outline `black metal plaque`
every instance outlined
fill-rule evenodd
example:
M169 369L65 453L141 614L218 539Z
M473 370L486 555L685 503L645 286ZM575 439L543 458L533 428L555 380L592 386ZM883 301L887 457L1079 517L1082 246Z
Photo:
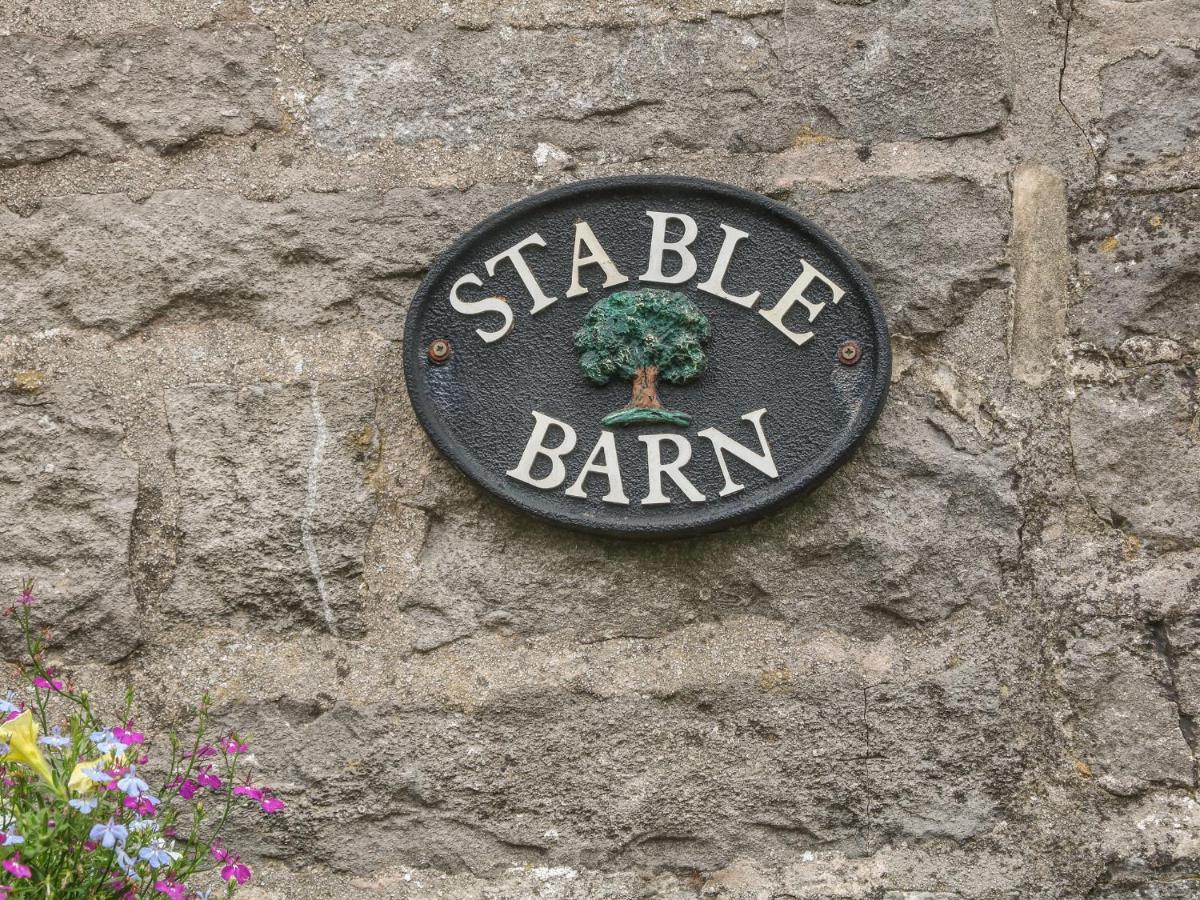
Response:
M487 218L440 257L412 301L405 328L405 374L413 407L435 444L467 475L507 503L563 526L624 536L670 536L713 530L751 519L812 488L847 458L873 424L884 401L891 371L886 321L869 281L855 261L821 229L782 204L729 185L683 177L623 177L583 181L533 196Z

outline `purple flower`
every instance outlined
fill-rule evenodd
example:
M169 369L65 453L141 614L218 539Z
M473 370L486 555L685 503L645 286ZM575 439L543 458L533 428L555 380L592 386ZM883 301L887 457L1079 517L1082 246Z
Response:
M44 690L51 690L60 693L64 691L64 685L62 681L53 678L49 681L40 676L32 678L32 682L35 686Z
M197 782L191 779L185 779L178 785L178 792L180 796L187 800L192 800L199 786Z
M231 755L237 755L245 752L249 749L247 744L240 743L232 736L221 739L218 743L222 750Z
M220 789L222 785L221 779L211 772L211 766L206 764L200 767L196 776L196 780L199 785L215 791Z
M18 853L13 857L5 860L2 865L5 870L15 878L31 878L32 872L28 866L22 864L20 860L20 854ZM241 884L242 880L237 883Z
M170 878L157 880L154 885L155 891L165 894L172 900L185 900L187 889L186 885L177 882Z
M107 849L111 849L118 844L123 846L128 836L128 829L111 818L107 823L94 825L89 833L89 840L97 843Z
M227 882L234 879L238 885L244 885L251 877L251 871L249 867L239 861L235 856L234 859L221 868L221 877Z
M111 729L112 736L123 745L128 746L145 743L145 736L143 732L132 731L116 726Z

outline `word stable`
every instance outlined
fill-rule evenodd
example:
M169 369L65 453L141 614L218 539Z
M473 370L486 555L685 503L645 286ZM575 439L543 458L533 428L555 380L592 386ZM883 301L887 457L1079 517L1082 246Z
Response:
M508 477L543 490L552 491L561 487L569 477L565 460L577 447L577 431L571 425L535 410L533 428L517 465L505 473ZM647 494L639 501L642 506L668 505L673 501L663 489L665 476L686 499L693 503L703 503L711 498L696 487L683 471L692 458L692 445L685 436L675 433L637 434L637 441L645 445L645 465L649 488ZM752 425L760 444L757 451L738 442L714 427L707 427L696 435L710 443L724 480L717 496L725 498L746 488L731 476L727 455L772 479L780 477L762 423L767 410L762 408L740 417ZM587 499L589 479L602 479L607 489L601 498L604 503L629 506L630 501L624 489L615 432L603 429L574 480L563 492L566 497ZM553 428L562 434L559 442L551 447L546 442ZM546 474L535 476L533 470L543 460L550 468ZM674 455L667 459L663 450L669 445Z
M647 269L638 278L639 282L676 285L688 282L698 272L698 262L690 248L700 233L694 217L683 213L649 210L644 213L652 222ZM759 310L759 314L799 347L813 338L813 330L795 331L785 323L785 318L798 303L807 313L807 323L812 324L827 304L805 296L815 281L824 285L830 293L829 303L838 304L846 291L806 259L800 259L800 272L772 308ZM604 289L630 282L628 276L620 271L586 220L575 222L569 284L563 294L570 299L590 292L581 284L580 273L587 266L596 266L605 274ZM456 312L470 317L490 313L501 315L503 324L492 330L476 329L476 334L487 344L495 343L508 335L515 325L515 316L507 297L491 296L473 300L463 299L461 293L466 286L483 287L483 280L471 271L460 276L449 289L449 303ZM483 262L488 276L494 276L502 262L512 266L532 301L529 313L536 316L558 302L559 297L547 295L524 257L531 248L547 248L547 242L537 231ZM696 285L696 290L752 310L762 295L758 289L743 295L730 294L724 284L739 241L752 237L749 233L725 223L718 224L725 235L707 278ZM669 275L664 272L664 261L668 252L678 259L678 269ZM678 223L683 232L674 240L667 239L669 222Z

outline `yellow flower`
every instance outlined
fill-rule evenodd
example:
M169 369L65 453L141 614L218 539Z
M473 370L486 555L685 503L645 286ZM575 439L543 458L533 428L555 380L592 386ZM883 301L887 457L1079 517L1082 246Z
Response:
M73 791L85 794L94 789L98 784L84 773L83 769L93 769L104 768L111 763L111 758L108 754L93 760L78 762L74 768L68 782L68 787Z
M0 741L8 745L8 751L0 760L4 762L15 762L23 764L31 768L46 782L54 786L53 774L37 743L37 729L30 710L27 709L17 717L0 725Z

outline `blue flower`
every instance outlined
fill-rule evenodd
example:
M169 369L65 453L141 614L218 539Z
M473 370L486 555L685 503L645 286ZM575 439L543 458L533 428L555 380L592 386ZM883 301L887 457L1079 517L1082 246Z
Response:
M92 812L98 804L97 800L80 799L76 798L69 801L70 806L83 814L88 814Z
M128 836L127 828L111 819L105 824L98 824L92 827L89 833L89 839L100 844L107 849L111 849L118 844L123 846Z
M131 880L135 882L140 882L140 879L136 872L136 868L137 862L131 857L121 848L117 848L114 855L114 859L117 865L126 876Z
M155 838L152 842L138 851L138 856L149 864L152 869L157 869L171 864L174 860L179 858L181 854L169 850L166 841L161 838Z
M136 766L131 765L128 773L121 778L117 783L117 787L121 790L128 796L136 798L149 791L149 785L143 780L136 776Z
M111 730L107 729L102 731L97 731L90 733L89 737L92 742L101 753L106 754L111 754L120 752L124 750L124 745L114 737Z
M106 784L113 780L111 776L102 770L94 768L82 768L82 773L91 780L99 783Z
M0 756L5 756L9 754L11 750L10 745L0 740Z
M12 701L15 695L13 691L8 690L4 699L0 699L0 712L5 714L19 711L20 707Z
M154 820L142 818L131 823L128 827L130 831L137 832L145 830L158 830L159 826Z
M61 748L70 744L72 739L61 735L61 730L59 726L53 726L51 734L42 736L38 738L38 743L56 748Z

